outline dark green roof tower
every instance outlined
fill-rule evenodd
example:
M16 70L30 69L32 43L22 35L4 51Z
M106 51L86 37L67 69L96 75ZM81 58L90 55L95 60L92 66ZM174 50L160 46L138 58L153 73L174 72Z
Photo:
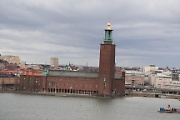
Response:
M109 44L112 44L113 40L112 42L112 31L113 31L110 27L110 23L108 21L108 26L105 30L105 36L104 43L107 44L105 43Z

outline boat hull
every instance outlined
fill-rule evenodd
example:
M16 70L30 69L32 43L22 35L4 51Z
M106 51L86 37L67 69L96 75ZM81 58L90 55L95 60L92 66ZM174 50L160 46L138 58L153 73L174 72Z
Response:
M160 113L175 113L180 114L180 111L157 111Z

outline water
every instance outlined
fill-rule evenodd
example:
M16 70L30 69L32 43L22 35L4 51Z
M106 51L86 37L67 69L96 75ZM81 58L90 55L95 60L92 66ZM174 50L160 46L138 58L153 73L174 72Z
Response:
M172 107L180 108L180 101L173 99L148 98L140 97L128 97L108 99L100 98L94 98L72 97L60 97L48 96L26 95L20 94L0 93L0 120L180 120L180 114L176 114L160 113L157 112L160 107L167 107L168 104L171 104Z

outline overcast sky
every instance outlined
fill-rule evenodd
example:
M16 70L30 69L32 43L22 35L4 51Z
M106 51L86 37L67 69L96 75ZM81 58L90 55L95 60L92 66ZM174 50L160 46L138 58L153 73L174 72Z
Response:
M104 30L107 26L108 18L110 17L111 28L113 29L113 40L116 45L116 65L121 66L147 66L151 64L154 64L161 67L173 67L180 68L180 11L180 0L0 0L0 53L3 55L10 55L19 56L22 61L26 61L28 63L44 63L49 64L51 57L59 57L59 64L68 64L69 62L78 65L99 66L99 55L100 43L102 43L104 36Z

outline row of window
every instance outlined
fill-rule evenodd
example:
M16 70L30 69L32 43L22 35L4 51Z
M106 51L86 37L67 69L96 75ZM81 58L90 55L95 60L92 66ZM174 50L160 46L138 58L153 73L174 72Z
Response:
M58 87L63 86L61 87L65 86L69 86L73 88L74 87L79 87L77 86L82 87L84 86L85 88L88 87L92 88L93 86L94 85L89 84L91 85L88 85L84 84L86 85L82 84L74 84L76 85L66 83L65 85L65 83L59 84L58 84L54 82L50 82L49 85L50 86L55 86L55 84L57 88ZM98 85L96 85L93 87L98 88Z

